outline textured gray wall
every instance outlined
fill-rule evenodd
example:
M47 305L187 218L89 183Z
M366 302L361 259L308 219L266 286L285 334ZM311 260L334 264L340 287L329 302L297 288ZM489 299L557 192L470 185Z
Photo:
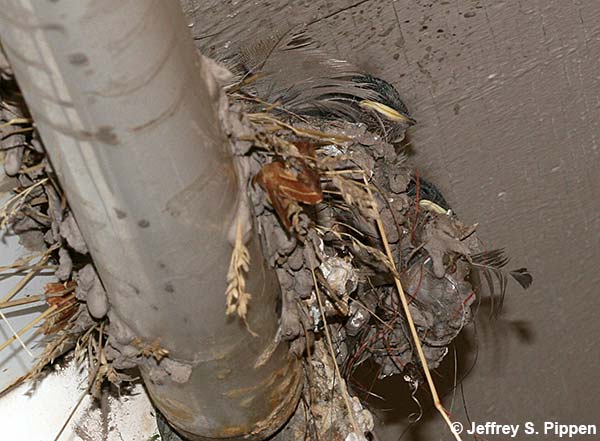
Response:
M326 42L333 56L347 58L396 85L420 124L411 131L416 161L425 176L437 183L465 222L480 222L479 233L490 247L505 246L515 266L526 265L535 274L534 286L525 293L512 284L502 320L490 324L485 318L479 326L479 358L476 368L464 383L469 414L473 420L521 424L525 421L600 424L600 322L597 311L600 304L600 147L600 1L527 0L493 1L466 0L330 1L213 1L183 0L199 46L219 50L257 32L268 32L274 25L307 24L309 33ZM411 440L449 439L438 416L430 412L404 439ZM456 419L465 419L458 396L454 406ZM395 439L400 432L396 425L385 439ZM459 364L468 365L464 355Z

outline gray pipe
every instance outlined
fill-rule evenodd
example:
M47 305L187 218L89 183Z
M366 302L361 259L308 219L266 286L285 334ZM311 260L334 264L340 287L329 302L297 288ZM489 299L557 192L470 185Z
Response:
M255 237L248 242L253 263L246 285L252 296L248 322L259 337L252 337L238 318L225 316L226 275L232 248L226 238L241 202L235 172L218 117L219 88L195 51L177 0L51 0L4 0L0 9L0 38L92 256L108 297L111 339L125 360L140 348L131 342L136 337L148 345L158 340L170 355L158 365L150 358L140 365L145 383L155 403L174 427L191 439L216 438L262 438L281 425L296 405L300 382L299 364L288 358L286 348L275 340L279 321L275 306L279 288L273 272L266 267ZM97 316L103 313L102 301L95 301Z

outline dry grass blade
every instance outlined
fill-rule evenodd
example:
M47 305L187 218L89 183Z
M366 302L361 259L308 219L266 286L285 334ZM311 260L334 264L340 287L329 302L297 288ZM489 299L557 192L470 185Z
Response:
M44 268L46 263L50 257L50 253L60 246L57 244L45 251L40 260L36 264L32 266L30 272L17 283L5 296L0 299L0 303L6 302L10 300L32 279L40 270Z
M267 111L276 110L285 113L290 116L303 122L308 123L306 119L300 115L282 107L279 103L270 103L263 100L255 96L250 95L236 92L243 86L241 83L239 83L228 90L228 93L232 98L237 99L254 102L260 104L264 106L263 111ZM251 81L257 77L253 76L247 79ZM248 83L248 80L243 82Z
M236 237L229 268L227 275L226 302L227 307L226 312L227 315L236 314L242 319L248 330L254 337L258 336L255 332L251 330L248 324L247 319L248 306L252 296L246 290L245 273L249 272L250 255L248 250L244 243L242 227L241 223L238 219L236 227Z
M34 268L34 265L29 263L35 258L43 256L47 254L47 252L36 253L29 255L21 257L10 264L4 266L0 266L0 272L11 271L15 272L15 273L24 271L30 269Z
M399 278L394 274L395 283L411 334L420 361L430 390L434 405L443 418L454 437L458 441L462 441L460 436L453 428L452 423L439 397L437 390L433 381L426 357L411 314L406 296ZM375 220L387 255L391 265L395 267L393 256L381 218L378 213ZM377 203L368 184L366 177L363 177L365 185L367 185L367 191L372 199L374 207L377 207Z
M28 196L34 189L48 181L48 178L45 178L38 181L21 192L13 196L0 207L0 229L5 229L7 226L10 220L20 209L23 205Z
M32 123L32 120L27 118L14 118L2 124L0 124L0 130L14 125L28 124Z
M330 228L325 228L321 227L317 229L322 233L326 231L332 234L339 239L345 238L349 239L352 243L354 247L362 249L373 256L377 261L382 263L389 270L392 275L399 277L398 273L395 266L390 261L387 255L377 248L366 245L359 240L355 237L348 233L334 230ZM360 235L361 233L357 231Z
M0 140L3 140L17 134L20 134L30 132L34 130L34 128L32 127L26 127L28 128L24 128L11 131L11 132L4 135L0 136Z
M33 354L25 344L18 333L15 330L10 323L0 308L0 316L2 319L6 324L13 336L15 337L26 352L32 359L35 358Z
M33 367L27 375L26 379L34 380L38 378L44 367L53 362L56 357L63 353L63 351L68 342L69 338L68 333L63 330L50 341L47 344Z
M310 138L312 139L321 140L337 144L338 143L343 143L352 139L342 135L333 134L311 129L307 129L295 127L280 120L267 113L255 113L253 114L247 114L251 122L259 124L270 123L293 132L297 136Z
M56 436L53 441L58 441L67 427L69 423L73 417L75 413L83 401L85 397L88 393L88 389L87 389L85 390L84 390L73 409L72 410L63 424L60 430Z
M86 352L90 370L88 380L88 385L82 393L73 409L69 414L53 441L58 441L84 399L86 395L91 394L97 398L103 382L106 378L110 381L116 380L116 374L113 368L108 362L104 353L102 341L104 334L105 321L91 327L83 334L78 339L74 352L76 364L80 364L85 356ZM93 337L94 331L98 331L97 340Z
M17 332L15 333L3 343L0 346L0 351L1 351L11 344L14 341L23 335L39 322L43 320L54 312L57 308L57 306L52 306L45 311Z
M22 305L27 304L33 303L44 300L45 298L46 297L39 295L35 295L37 296L32 296L20 299L4 302L0 303L0 309L4 309Z
M131 344L139 348L139 354L147 358L152 357L158 362L159 362L165 357L169 354L169 351L160 345L160 339L156 339L150 344L143 342L139 337L135 337Z
M317 280L313 269L315 266L310 257L310 265L315 291L320 313L323 321L325 333L329 350L338 380L338 382L344 402L347 408L349 417L353 430L357 436L363 435L356 421L348 392L345 383L341 374L337 363L334 349L326 318L325 309L324 309Z
M333 184L339 189L345 202L351 206L356 206L366 218L373 219L377 216L377 210L375 209L374 200L365 189L362 184L357 183L353 180L340 175L335 175L331 178Z

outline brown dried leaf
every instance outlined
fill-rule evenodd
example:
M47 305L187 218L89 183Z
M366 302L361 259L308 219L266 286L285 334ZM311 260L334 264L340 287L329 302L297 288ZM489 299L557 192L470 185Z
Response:
M46 297L48 298L47 301L50 302L50 299L62 296L69 293L73 291L76 286L76 282L72 280L64 283L59 282L47 283L44 287Z
M277 160L263 166L259 173L255 176L253 181L258 184L267 194L272 205L280 219L288 231L289 231L293 222L290 222L290 212L298 213L293 206L293 202L298 202L310 205L315 205L323 200L323 194L320 185L320 181L318 173L301 160L296 158L296 168L300 171L296 171L287 166L283 161Z

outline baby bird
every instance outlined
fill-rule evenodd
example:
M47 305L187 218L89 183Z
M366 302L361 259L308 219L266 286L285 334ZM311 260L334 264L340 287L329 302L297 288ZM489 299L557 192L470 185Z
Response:
M366 73L347 61L330 57L320 48L318 43L302 32L279 32L261 40L252 41L240 47L234 68L240 76L253 78L251 84L257 96L266 101L277 104L286 111L300 115L317 116L328 119L342 119L355 123L364 123L368 130L381 136L390 143L396 143L401 141L407 128L417 123L410 114L399 93L390 83Z

